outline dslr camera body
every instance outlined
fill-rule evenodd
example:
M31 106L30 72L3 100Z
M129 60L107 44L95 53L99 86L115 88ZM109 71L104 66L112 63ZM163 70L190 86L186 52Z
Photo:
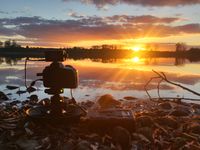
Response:
M60 50L61 51L49 51L45 53L45 61L50 62L48 61L52 62L50 65L45 67L42 73L37 74L38 76L42 76L43 77L43 81L44 87L50 88L44 91L49 94L62 93L62 90L60 89L67 88L73 89L78 87L78 72L75 68L70 65L64 65L60 62L64 61L64 52Z

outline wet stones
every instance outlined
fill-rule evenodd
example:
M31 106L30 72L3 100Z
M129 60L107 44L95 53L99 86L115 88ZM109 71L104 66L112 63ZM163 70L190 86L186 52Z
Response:
M135 121L136 121L136 123L137 127L151 127L153 125L153 121L151 117L147 116L140 116L138 117L137 117Z
M92 147L91 147L89 142L84 140L82 140L75 146L75 150L92 150Z
M130 149L131 143L131 136L128 130L122 127L118 126L119 127L115 127L113 130L112 137L114 142L118 145L124 150Z
M155 118L155 122L162 126L165 126L175 129L178 127L178 123L173 117L167 116L163 116L165 117L160 117L156 119Z
M196 134L200 135L200 124L198 123L192 123L189 127L189 131L195 134Z
M80 105L85 108L88 109L92 107L95 103L92 101L88 101L84 102L81 102Z
M1 90L0 92L0 102L3 101L4 101L8 100L8 96L7 98L6 94L4 94Z
M170 103L168 102L161 102L163 103L159 103L158 106L162 109L168 110L172 109L172 107Z
M17 145L22 149L25 150L35 150L35 147L38 147L39 145L38 141L33 139L29 139L25 137L21 137L14 143Z
M35 88L31 86L32 87L28 87L27 90L27 92L31 93L37 90L35 89L37 88Z
M28 98L30 98L30 103L34 104L38 102L38 96L36 95L32 95Z
M189 116L191 113L188 109L177 109L173 111L169 114L169 115L177 117Z
M153 129L149 127L143 127L141 128L140 128L136 130L137 132L138 133L144 135L148 140L152 141L153 139Z
M12 86L8 85L5 87L9 90L14 90L20 88L17 86Z
M64 143L62 148L60 149L63 150L71 150L75 148L75 141L71 139L70 139L65 143Z
M120 102L113 98L114 97L108 94L101 96L98 101L99 106L100 104L101 109L115 108L116 107L121 104Z
M138 98L136 98L131 96L127 96L123 98L126 100L134 100Z

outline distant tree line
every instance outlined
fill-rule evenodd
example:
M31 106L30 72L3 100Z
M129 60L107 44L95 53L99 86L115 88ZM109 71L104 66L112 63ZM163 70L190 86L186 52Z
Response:
M14 40L6 40L5 42L1 42L0 40L0 48L19 48L22 46L19 44Z

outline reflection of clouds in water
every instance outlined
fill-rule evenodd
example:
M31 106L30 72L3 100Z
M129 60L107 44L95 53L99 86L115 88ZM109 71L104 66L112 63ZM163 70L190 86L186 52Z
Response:
M108 64L101 64L100 66L95 63L91 62L85 64L84 61L68 61L67 64L72 65L78 70L80 79L80 83L79 88L75 90L75 96L80 99L86 99L85 94L92 95L93 98L98 95L109 93L120 97L135 94L139 97L146 95L144 91L144 86L151 77L156 76L152 71L148 71L132 69L118 67L118 65ZM0 84L20 85L24 87L24 65L22 60L15 66L9 66L9 69L5 64L5 68L0 68ZM189 87L197 84L200 78L200 75L181 75L178 71L174 73L170 73L166 71L166 75L169 80L183 84ZM41 62L29 62L27 66L27 74L28 86L30 82L38 78L36 74L42 71L49 63ZM160 88L166 94L170 92L176 94L173 90L180 91L168 84L163 83ZM149 90L154 91L157 87L158 80L155 80L149 84L148 87ZM42 96L43 91L37 93ZM39 86L42 84L41 83L36 85ZM194 86L195 88L199 86Z
M90 67L86 69L87 68L79 67L78 68L80 75L80 79L83 80L89 80L87 81L94 80L99 81L104 82L102 81L113 82L126 82L131 83L131 82L135 83L139 83L144 84L152 77L157 76L151 71L143 71L131 69L127 69L111 68L102 68ZM181 75L174 73L166 73L166 75L168 78L170 80L181 83L186 84L192 85L198 82L200 78L200 75ZM154 80L153 82L157 83L158 80Z
M114 82L110 82L100 81L96 80L98 81L92 80L93 81L89 80L85 80L81 81L80 85L82 86L86 86L90 88L102 88L114 90L135 90L144 91L144 85L146 84L142 83L136 83L120 82L118 83ZM174 88L175 87L165 84L161 84L160 87L161 90L173 90ZM156 83L152 83L148 85L148 89L150 90L155 89L157 88L157 84Z
M131 85L136 84L133 86L139 87L146 83L151 77L155 76L154 72L148 71L143 71L131 69L108 68L104 67L96 67L78 66L74 66L78 69L79 73L80 81L83 85L91 84L94 80L96 86L100 85L105 82L119 83L120 82L124 83L127 82L127 86L129 84ZM24 71L23 69L19 70L14 68L10 69L6 69L0 70L1 75L0 78L0 83L4 83L6 79L7 80L12 80L15 85L16 81L18 84L23 82L24 78ZM165 73L169 80L185 84L193 85L196 84L199 80L200 79L200 75L183 75L172 73ZM31 80L30 81L38 78L36 75L37 73L42 72L45 66L44 64L36 65L38 66L34 67L33 68L34 64L31 64L27 69L27 78ZM13 76L17 77L16 79L12 78L8 78L8 76ZM151 83L157 83L158 80L155 80ZM117 83L116 86L118 86Z

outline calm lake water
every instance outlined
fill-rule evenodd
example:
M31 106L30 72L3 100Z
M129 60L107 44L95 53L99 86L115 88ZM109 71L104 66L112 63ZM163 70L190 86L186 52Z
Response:
M144 86L150 78L156 76L151 70L162 71L165 73L169 80L176 82L200 93L200 66L199 62L194 62L192 63L187 60L182 59L168 58L145 59L137 57L129 59L110 59L106 60L98 59L91 59L77 60L69 59L64 62L64 64L72 65L78 70L79 74L79 87L73 90L73 95L77 101L88 100L95 100L100 96L104 94L111 94L118 99L121 99L125 96L132 96L138 98L148 98L148 97L144 89ZM36 84L37 91L30 94L28 93L23 94L19 95L15 93L19 90L10 90L6 89L6 85L13 85L20 86L20 90L25 90L24 83L24 65L25 59L4 58L0 58L0 90L10 95L8 96L13 100L25 100L29 96L33 94L37 94L40 99L43 98L50 97L43 92L44 88L41 82ZM196 98L200 98L192 94L179 88L163 82L160 89L161 89L160 94L163 97L173 97ZM29 61L27 65L27 84L29 85L31 81L37 79L36 73L42 72L42 70L50 63L39 61ZM148 88L150 93L152 97L158 97L157 92L157 86L158 80L155 80L149 84ZM70 97L70 92L67 88L63 95L69 97Z

